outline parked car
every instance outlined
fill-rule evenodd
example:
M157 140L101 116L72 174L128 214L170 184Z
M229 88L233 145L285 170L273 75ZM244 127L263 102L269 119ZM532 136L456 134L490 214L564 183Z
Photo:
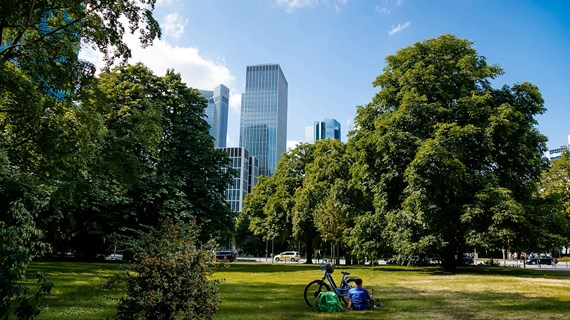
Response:
M226 250L222 251L216 251L216 260L226 260L230 262L231 262L235 261L237 256L235 252L231 250Z
M468 254L464 254L463 257L463 263L467 265L474 264L474 257L472 255Z
M112 253L112 254L105 256L105 260L108 261L122 261L123 259L123 254Z
M287 251L279 254L274 257L274 259L277 263L278 262L282 260L285 261L289 260L292 262L298 261L300 260L300 256L298 252L292 251Z
M549 256L544 256L542 257L532 257L526 260L526 264L534 265L539 264L548 264L546 265L556 264L557 262L558 261L554 258Z

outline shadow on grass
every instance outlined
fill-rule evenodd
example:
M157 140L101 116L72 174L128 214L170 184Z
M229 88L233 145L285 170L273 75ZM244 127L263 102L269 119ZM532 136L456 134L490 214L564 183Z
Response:
M28 271L38 272L36 271L47 273L51 272L72 273L114 273L122 270L123 264L111 263L97 263L75 262L34 262L30 267Z
M230 263L227 268L223 269L213 269L213 271L236 272L250 272L263 273L286 272L296 272L301 271L320 270L318 264L292 264L294 263L286 264L278 263L272 264L248 263Z
M426 273L434 275L456 275L461 274L484 275L502 275L511 277L534 278L538 276L548 279L570 279L570 271L563 269L532 269L508 267L474 266L466 266L458 267L454 272L446 271L441 266L405 266L391 265L373 266L354 265L350 266L343 266L336 269L340 269L344 268L349 269L355 269L370 270L378 272L401 272Z

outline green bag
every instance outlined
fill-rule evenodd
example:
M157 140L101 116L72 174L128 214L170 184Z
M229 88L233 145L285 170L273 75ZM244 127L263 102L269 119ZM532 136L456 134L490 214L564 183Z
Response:
M316 299L315 308L320 311L325 312L336 312L343 311L343 306L342 306L338 297L334 292L330 291L323 291L325 292L320 292Z

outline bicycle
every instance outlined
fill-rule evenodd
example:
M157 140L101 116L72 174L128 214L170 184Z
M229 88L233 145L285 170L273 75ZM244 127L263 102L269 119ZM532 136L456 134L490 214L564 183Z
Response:
M348 292L352 287L351 283L355 281L358 277L348 277L349 272L342 272L342 277L340 285L337 287L331 275L334 271L334 266L330 262L325 264L321 264L320 269L325 271L323 278L312 281L305 287L304 294L304 298L306 303L309 307L313 307L314 302L321 291L331 291L331 287L343 304L348 304L347 298ZM325 280L329 282L330 286L325 282Z

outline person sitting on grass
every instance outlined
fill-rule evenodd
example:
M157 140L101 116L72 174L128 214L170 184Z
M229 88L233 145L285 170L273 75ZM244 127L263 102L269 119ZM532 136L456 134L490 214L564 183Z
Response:
M362 279L359 278L355 280L356 287L350 289L348 293L348 310L369 310L373 304L372 296L369 293L367 289L363 288L362 283Z

